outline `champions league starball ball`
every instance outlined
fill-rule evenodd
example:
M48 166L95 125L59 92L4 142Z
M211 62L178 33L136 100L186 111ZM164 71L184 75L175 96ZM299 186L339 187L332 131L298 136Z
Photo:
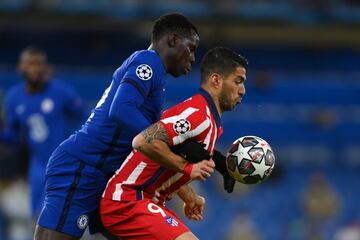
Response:
M229 173L236 181L247 184L257 184L262 182L269 177L274 167L275 161L275 157L273 151L271 147L266 141L261 138L254 136L244 136L234 141L229 150L226 156L226 163L227 169Z

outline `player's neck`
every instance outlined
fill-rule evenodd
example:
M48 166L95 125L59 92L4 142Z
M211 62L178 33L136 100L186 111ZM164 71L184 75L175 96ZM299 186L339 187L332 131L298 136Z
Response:
M215 100L214 97L213 98L215 105L220 117L222 116L223 111L221 110L218 98Z
M221 117L223 112L220 107L219 100L219 94L218 94L209 87L204 85L200 86L210 95L216 107L217 111L218 112L220 117Z
M31 94L35 94L35 93L43 91L43 90L46 86L46 83L42 82L38 82L40 83L26 83L25 86L27 92Z
M167 60L166 61L167 57L165 51L164 53L164 48L159 46L162 46L160 45L165 43L151 43L151 44L148 49L149 50L153 50L158 54L162 61L165 67L166 71L168 71Z

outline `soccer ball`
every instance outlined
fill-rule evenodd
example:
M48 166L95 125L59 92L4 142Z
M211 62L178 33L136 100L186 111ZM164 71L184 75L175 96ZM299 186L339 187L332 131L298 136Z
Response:
M268 143L264 140L258 137L254 136L244 136L234 141L229 150L226 156L226 163L227 169L230 175L237 181L247 184L255 184L260 183L269 177L274 167L275 161L275 157L273 151Z

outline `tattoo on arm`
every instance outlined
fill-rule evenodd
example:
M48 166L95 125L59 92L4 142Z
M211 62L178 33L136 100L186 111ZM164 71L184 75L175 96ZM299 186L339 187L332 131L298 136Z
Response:
M158 123L153 124L149 127L142 131L141 133L144 137L147 143L149 143L153 140L155 139L160 140L164 142L169 145L170 145L170 141L167 132L163 126L160 122L156 122Z

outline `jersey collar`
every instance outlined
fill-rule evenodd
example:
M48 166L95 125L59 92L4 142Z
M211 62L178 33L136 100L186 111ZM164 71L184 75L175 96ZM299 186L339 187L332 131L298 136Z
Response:
M203 96L207 102L209 106L213 116L214 116L215 121L218 128L222 127L222 124L221 119L218 112L215 104L212 98L208 92L201 88L200 87L199 92L198 90L199 94Z
M158 54L159 53L152 49L148 50L152 52L159 58L160 62L159 60L161 66L162 66L161 70L162 68L164 75L166 73L166 69L165 64L161 58L162 57Z

